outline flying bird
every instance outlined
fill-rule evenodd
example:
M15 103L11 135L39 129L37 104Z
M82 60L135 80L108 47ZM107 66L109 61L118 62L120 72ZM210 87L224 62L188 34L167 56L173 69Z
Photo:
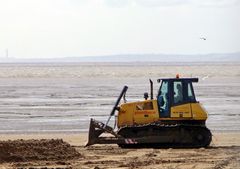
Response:
M200 37L200 39L205 40L207 39L204 37Z

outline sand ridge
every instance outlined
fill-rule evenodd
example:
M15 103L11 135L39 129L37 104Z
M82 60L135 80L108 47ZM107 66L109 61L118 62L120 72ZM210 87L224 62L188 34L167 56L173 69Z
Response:
M41 161L62 160L67 160L71 159L80 158L82 157L80 153L75 150L71 145L65 142L61 139L45 139L35 140L37 139L25 140L20 139L18 140L0 141L0 162L18 162L37 161Z

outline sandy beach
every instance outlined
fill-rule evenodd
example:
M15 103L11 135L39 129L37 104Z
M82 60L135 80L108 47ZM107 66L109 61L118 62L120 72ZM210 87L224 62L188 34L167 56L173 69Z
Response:
M140 149L124 149L120 148L116 145L96 145L84 148L84 146L87 140L87 134L81 134L38 134L26 135L22 134L16 135L0 135L1 141L22 139L26 140L35 139L63 139L64 142L70 143L71 147L75 149L81 155L72 159L67 159L67 153L66 157L59 160L31 160L21 161L3 162L0 164L0 168L61 168L98 169L127 168L146 168L150 169L167 168L165 169L177 168L206 169L204 168L215 169L229 168L235 169L240 167L240 133L213 133L213 140L209 148L189 149L171 149L173 148L163 149L148 148ZM0 156L1 158L1 151Z

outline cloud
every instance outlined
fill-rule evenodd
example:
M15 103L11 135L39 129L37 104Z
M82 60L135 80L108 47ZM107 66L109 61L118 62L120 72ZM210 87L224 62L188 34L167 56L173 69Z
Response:
M1 22L0 31L0 49L9 48L11 56L26 57L45 56L45 57L97 55L107 54L135 52L145 53L152 52L177 52L185 53L235 51L239 50L238 44L240 40L239 27L239 6L234 7L240 0L138 0L33 0L0 0L0 18ZM201 34L209 38L202 47L202 41L198 40Z
M239 4L240 4L240 0L103 0L106 5L112 7L120 7L118 8L125 7L134 5L138 5L144 7L166 7L187 5L191 5L201 7L224 7L233 6Z
M205 7L225 7L237 5L239 4L240 0L202 0L200 1L196 0L192 0L192 3L195 5Z
M181 5L188 4L190 0L134 0L136 4L141 5L147 7L159 7L163 6L161 7L166 6L177 6Z
M114 7L119 7L117 8L125 7L129 5L134 1L130 0L104 0L104 2L107 6Z

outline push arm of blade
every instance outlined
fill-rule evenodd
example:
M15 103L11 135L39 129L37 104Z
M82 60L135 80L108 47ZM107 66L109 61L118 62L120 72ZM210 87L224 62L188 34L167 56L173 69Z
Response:
M129 87L125 86L124 87L117 100L112 110L110 115L113 116L115 112L115 110L116 110L119 103L121 99L126 92L128 88Z
M111 118L111 115L112 117L115 113L116 108L117 109L118 104L119 104L121 99L126 92L128 88L127 86L124 86L121 93L120 94L113 108L107 121L105 125L105 128L107 126Z

